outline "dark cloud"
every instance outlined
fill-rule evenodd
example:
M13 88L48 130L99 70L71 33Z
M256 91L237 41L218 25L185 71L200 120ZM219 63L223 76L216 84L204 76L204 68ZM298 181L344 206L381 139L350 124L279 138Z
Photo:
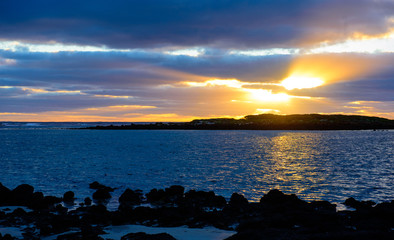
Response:
M394 79L375 79L372 77L371 79L365 80L345 82L338 83L311 89L294 90L290 92L292 94L302 96L322 97L346 101L394 101Z
M304 42L308 37L310 41L319 41L323 38L344 37L352 31L360 31L370 33L379 33L387 30L386 20L394 10L392 1L346 0L305 0L301 1L287 0L250 0L246 1L230 0L205 0L195 1L171 0L163 1L159 0L131 1L122 0L112 1L101 0L89 1L70 0L66 1L36 0L1 0L0 5L0 29L3 39L13 39L29 41L51 41L95 45L104 45L117 48L143 48L157 46L193 46L202 45L207 46L241 48L271 46L291 46Z

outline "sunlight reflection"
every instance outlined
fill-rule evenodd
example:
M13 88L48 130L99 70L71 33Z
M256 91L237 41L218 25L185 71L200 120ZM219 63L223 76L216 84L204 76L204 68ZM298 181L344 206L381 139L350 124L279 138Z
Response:
M319 161L321 153L322 155L320 144L321 139L319 134L293 133L288 132L274 137L270 139L270 144L267 150L267 157L266 161L261 160L259 169L265 170L268 162L272 173L262 172L255 175L259 182L272 182L274 187L289 193L294 193L300 196L305 200L316 200L321 199L326 193L316 189L327 180L327 173L323 172L324 167ZM264 147L266 149L266 141Z

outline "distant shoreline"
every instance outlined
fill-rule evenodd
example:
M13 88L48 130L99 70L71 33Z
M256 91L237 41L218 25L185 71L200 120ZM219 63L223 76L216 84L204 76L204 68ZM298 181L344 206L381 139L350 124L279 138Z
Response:
M128 125L115 125L88 127L81 129L114 130L385 130L394 129L394 120L376 117L372 117L353 115L326 115L314 114L292 115L284 115L262 114L260 115L248 115L241 119L228 118L206 119L197 119L190 122L180 123L171 122L167 123L155 122L157 123L140 124L132 123Z

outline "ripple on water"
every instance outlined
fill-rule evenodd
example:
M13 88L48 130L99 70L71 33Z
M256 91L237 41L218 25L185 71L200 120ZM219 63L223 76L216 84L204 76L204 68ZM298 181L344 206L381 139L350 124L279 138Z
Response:
M65 191L72 190L82 199L92 194L92 190L88 189L88 183L96 181L119 189L113 194L117 196L127 187L148 191L153 188L163 188L175 184L183 185L188 189L213 190L218 194L230 197L233 192L243 193L250 201L257 201L270 189L277 188L289 193L294 193L306 200L325 200L340 202L351 196L363 200L383 201L392 199L394 195L394 156L393 151L394 131L197 131L99 131L48 129L26 130L16 130L0 131L2 142L0 146L0 182L11 188L23 183L28 183L47 194L62 195Z

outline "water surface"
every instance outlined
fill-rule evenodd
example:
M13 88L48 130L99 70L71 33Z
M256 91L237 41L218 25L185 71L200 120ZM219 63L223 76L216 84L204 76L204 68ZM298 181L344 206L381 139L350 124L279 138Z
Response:
M39 192L60 196L66 191L73 190L81 199L92 194L92 190L88 189L88 183L96 181L119 189L113 195L118 197L125 188L141 189L146 192L153 188L162 188L176 184L183 185L188 189L213 190L218 194L228 197L234 192L243 193L249 200L257 201L270 189L276 188L288 193L294 193L306 200L327 200L339 203L351 196L361 200L385 201L394 199L394 131L215 131L171 130L103 130L21 129L0 130L0 180L5 186L12 188L22 183L32 184Z

